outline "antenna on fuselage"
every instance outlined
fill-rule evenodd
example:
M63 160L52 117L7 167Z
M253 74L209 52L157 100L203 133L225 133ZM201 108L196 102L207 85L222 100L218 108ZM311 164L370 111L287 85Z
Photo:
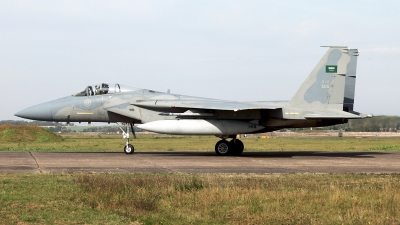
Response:
M168 88L167 93L170 94L170 89L169 90Z

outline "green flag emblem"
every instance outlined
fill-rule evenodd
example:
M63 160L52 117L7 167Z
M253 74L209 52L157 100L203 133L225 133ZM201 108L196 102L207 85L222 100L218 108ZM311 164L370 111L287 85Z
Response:
M326 65L326 73L337 73L337 65Z

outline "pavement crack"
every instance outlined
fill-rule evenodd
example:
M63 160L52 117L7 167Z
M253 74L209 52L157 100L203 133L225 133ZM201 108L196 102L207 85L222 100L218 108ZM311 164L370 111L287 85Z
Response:
M169 168L158 164L150 161L148 160L146 160L142 158L140 158L140 160L154 165L160 167L173 173L181 173L180 171Z
M29 152L32 157L34 160L37 166L38 171L40 172L38 173L42 173L42 171L39 164L38 163L36 159L33 155L32 152Z

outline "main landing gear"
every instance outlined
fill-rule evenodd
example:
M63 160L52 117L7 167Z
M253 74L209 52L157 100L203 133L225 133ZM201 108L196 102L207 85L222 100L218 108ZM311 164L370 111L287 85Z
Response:
M124 147L124 152L127 154L132 154L134 151L134 147L133 145L129 143L130 133L129 128L130 126L130 128L135 139L136 139L136 136L133 128L133 124L131 123L126 123L126 132L122 127L124 126L117 123L122 132L123 138L126 139L126 143Z
M243 142L236 138L236 136L235 134L232 138L232 140L228 142L225 138L221 137L223 139L219 141L218 141L215 146L215 151L217 155L224 156L233 155L231 156L236 156L240 155L243 151L244 150L244 146Z

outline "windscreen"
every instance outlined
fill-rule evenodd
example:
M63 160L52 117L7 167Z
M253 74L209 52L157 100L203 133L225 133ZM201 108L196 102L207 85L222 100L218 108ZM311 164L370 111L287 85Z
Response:
M97 95L112 94L122 92L128 92L138 90L140 89L124 85L121 85L117 83L99 83L101 84L91 85L87 86L84 90L78 93L74 94L74 96L92 96Z

